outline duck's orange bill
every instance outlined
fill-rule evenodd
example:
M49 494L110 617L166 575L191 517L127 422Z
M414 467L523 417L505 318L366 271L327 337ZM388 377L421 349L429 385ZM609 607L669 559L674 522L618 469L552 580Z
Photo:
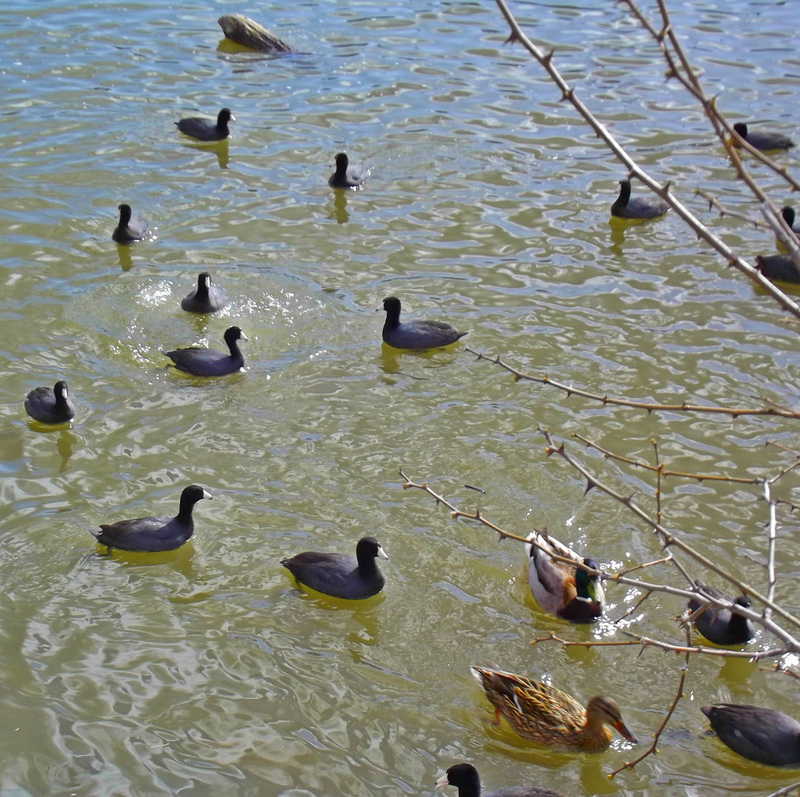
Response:
M614 728L627 740L634 744L638 744L638 739L627 727L622 721L617 721L619 722L614 723Z

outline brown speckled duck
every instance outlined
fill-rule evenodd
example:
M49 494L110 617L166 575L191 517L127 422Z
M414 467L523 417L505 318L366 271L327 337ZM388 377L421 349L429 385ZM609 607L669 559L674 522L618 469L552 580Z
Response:
M472 674L481 685L495 709L495 723L499 722L499 715L504 716L518 734L525 739L556 749L598 752L608 748L613 736L607 725L615 728L626 740L637 744L637 737L624 725L618 705L611 699L599 696L593 697L585 708L569 695L545 683L502 671L472 666Z

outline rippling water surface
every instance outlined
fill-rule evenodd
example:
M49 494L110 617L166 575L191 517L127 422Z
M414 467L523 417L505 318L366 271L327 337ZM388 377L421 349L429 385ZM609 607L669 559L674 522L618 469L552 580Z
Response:
M164 5L15 0L0 13L3 163L0 338L3 529L0 538L0 788L4 794L231 794L303 796L429 794L440 771L460 759L477 763L487 788L528 782L569 794L764 794L792 781L792 774L744 763L707 736L699 705L720 700L794 706L793 683L741 661L696 660L658 754L612 780L605 776L637 753L623 741L597 756L552 755L487 724L491 711L467 669L476 662L549 679L584 700L600 691L619 700L628 723L646 746L674 695L682 659L660 652L528 644L551 631L578 640L625 637L610 623L575 629L537 610L527 592L522 549L477 525L454 521L425 494L402 490L398 469L518 533L543 525L609 567L627 567L662 556L648 529L596 489L589 494L564 461L546 457L538 424L565 438L577 431L614 452L653 462L652 439L668 468L685 471L771 477L792 460L766 441L800 447L792 422L643 413L600 405L512 378L462 349L421 355L381 348L379 302L397 294L412 317L441 317L470 332L467 344L528 371L598 392L653 401L797 406L800 357L796 325L686 231L678 217L627 228L609 226L609 208L624 172L518 47L503 46L507 31L493 3L359 2ZM516 2L513 7L536 42L555 47L561 71L632 153L748 258L774 248L770 235L709 211L693 190L702 185L731 207L754 214L695 104L665 74L650 39L616 3ZM675 0L674 20L710 91L729 115L796 134L800 67L793 5L753 0L718 4ZM763 589L767 514L757 486L667 479L662 494L664 521L702 551ZM301 593L278 561L306 548L349 552L366 532L378 536L390 556L385 593L353 607ZM196 507L196 538L173 554L102 556L88 530L121 517L174 513L181 488L195 481L215 495ZM160 349L200 343L217 347L232 323L246 331L246 373L208 383L169 373ZM298 51L281 59L225 51L215 19L226 11L253 15ZM79 411L72 428L46 431L29 424L20 400L29 389L67 379ZM200 148L179 137L172 123L183 115L213 115L225 104L238 118L228 145ZM679 643L680 599L651 597L625 626ZM203 269L226 287L232 301L218 317L190 318L178 305ZM653 511L654 479L574 449L603 478ZM325 183L334 154L343 148L372 168L365 190L336 196ZM778 568L787 576L777 593L788 609L797 610L796 520L783 512ZM149 217L156 239L122 250L109 240L119 202ZM609 618L619 617L640 596L611 584ZM777 178L754 166L779 206L790 198ZM789 473L776 490L789 499L797 477ZM662 566L648 577L675 580ZM775 643L762 632L753 648Z

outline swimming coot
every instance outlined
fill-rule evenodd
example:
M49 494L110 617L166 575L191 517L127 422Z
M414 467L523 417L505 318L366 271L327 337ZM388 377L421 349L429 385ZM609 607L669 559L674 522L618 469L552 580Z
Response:
M226 139L230 134L228 123L236 120L228 108L224 108L219 112L216 122L212 119L201 117L191 117L182 119L175 123L179 130L187 136L203 141L216 141Z
M66 381L58 381L52 389L48 387L37 387L28 393L24 403L28 415L38 422L45 424L61 424L70 421L75 415L75 408L69 396L68 387Z
M436 789L449 785L458 787L458 797L481 797L482 793L479 775L475 767L471 764L466 762L450 766L446 772L436 783ZM483 797L561 797L556 792L535 787L521 786L505 787L483 794Z
M638 197L631 200L631 182L627 179L619 181L620 187L619 195L611 207L611 215L618 218L633 219L652 219L664 215L669 209L669 205L664 200Z
M115 548L129 551L152 552L173 550L183 545L192 536L194 529L192 514L194 505L201 499L213 497L202 487L195 484L185 488L181 493L179 513L173 518L157 517L144 517L100 526L101 532L92 532L99 542L111 549Z
M781 254L776 255L760 256L756 256L756 268L766 277L771 280L781 280L787 282L800 283L800 272L792 259L789 255Z
M130 205L124 203L117 206L120 214L118 224L112 233L112 239L119 244L129 244L133 242L141 240L146 237L149 226L147 221L141 217L133 214Z
M452 344L468 332L459 332L452 326L446 322L426 320L416 320L404 323L400 323L401 303L397 297L388 297L383 300L383 308L387 313L382 332L382 338L385 343L396 348L421 350L446 346Z
M780 133L765 131L749 131L746 123L736 123L733 127L735 132L755 149L762 151L782 150L790 148L794 146L794 142L788 137ZM734 146L740 146L735 136L732 139Z
M351 164L346 153L340 152L335 157L335 161L336 165L334 173L329 176L328 183L332 188L355 188L361 186L366 179L368 173L361 164Z
M181 300L181 306L183 310L195 313L213 313L224 307L227 302L227 295L224 289L216 285L212 285L210 275L207 271L198 275L197 287Z
M246 337L239 327L234 326L227 329L224 335L224 339L230 350L229 354L216 350L203 347L188 347L162 353L171 359L178 370L198 376L210 377L231 374L243 368L244 364L244 359L238 347L238 340L247 341Z
M756 634L755 628L749 619L726 608L710 605L693 619L693 623L698 631L707 639L714 644L726 646L744 644L751 640ZM702 594L721 600L731 602L732 598L720 590L709 587L700 581L695 581L695 588ZM736 605L749 609L752 605L750 599L744 595L740 595L733 601ZM695 599L690 599L687 606L693 613L698 611L703 604Z
M800 224L795 228L795 223L796 215L794 209L790 206L784 206L781 211L782 217L786 223L796 234L800 235Z
M364 599L373 596L382 590L385 580L376 562L377 557L389 560L380 543L374 537L365 537L359 540L356 549L356 557L342 554L315 552L304 552L281 561L282 565L288 569L300 583L319 592L338 598L350 600Z
M764 764L776 766L796 765L800 764L800 722L779 711L747 705L726 704L701 707L702 712L707 716L712 728L723 742L735 752L744 757Z

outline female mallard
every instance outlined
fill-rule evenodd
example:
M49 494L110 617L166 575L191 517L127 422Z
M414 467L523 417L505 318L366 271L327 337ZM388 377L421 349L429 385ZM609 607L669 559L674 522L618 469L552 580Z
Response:
M529 569L528 578L531 592L538 605L546 611L572 622L591 622L602 615L605 605L604 591L598 576L590 573L580 567L555 560L554 555L594 569L598 569L594 560L580 556L542 530L532 532L527 539L535 541L538 545L527 544L526 548L529 558Z
M472 666L471 672L481 685L495 709L495 724L499 723L499 715L503 715L521 737L556 749L595 752L607 749L613 736L607 725L613 726L628 742L637 743L636 736L624 725L618 705L611 699L599 696L593 697L585 708L567 694L543 682L533 681L525 677L501 671Z

